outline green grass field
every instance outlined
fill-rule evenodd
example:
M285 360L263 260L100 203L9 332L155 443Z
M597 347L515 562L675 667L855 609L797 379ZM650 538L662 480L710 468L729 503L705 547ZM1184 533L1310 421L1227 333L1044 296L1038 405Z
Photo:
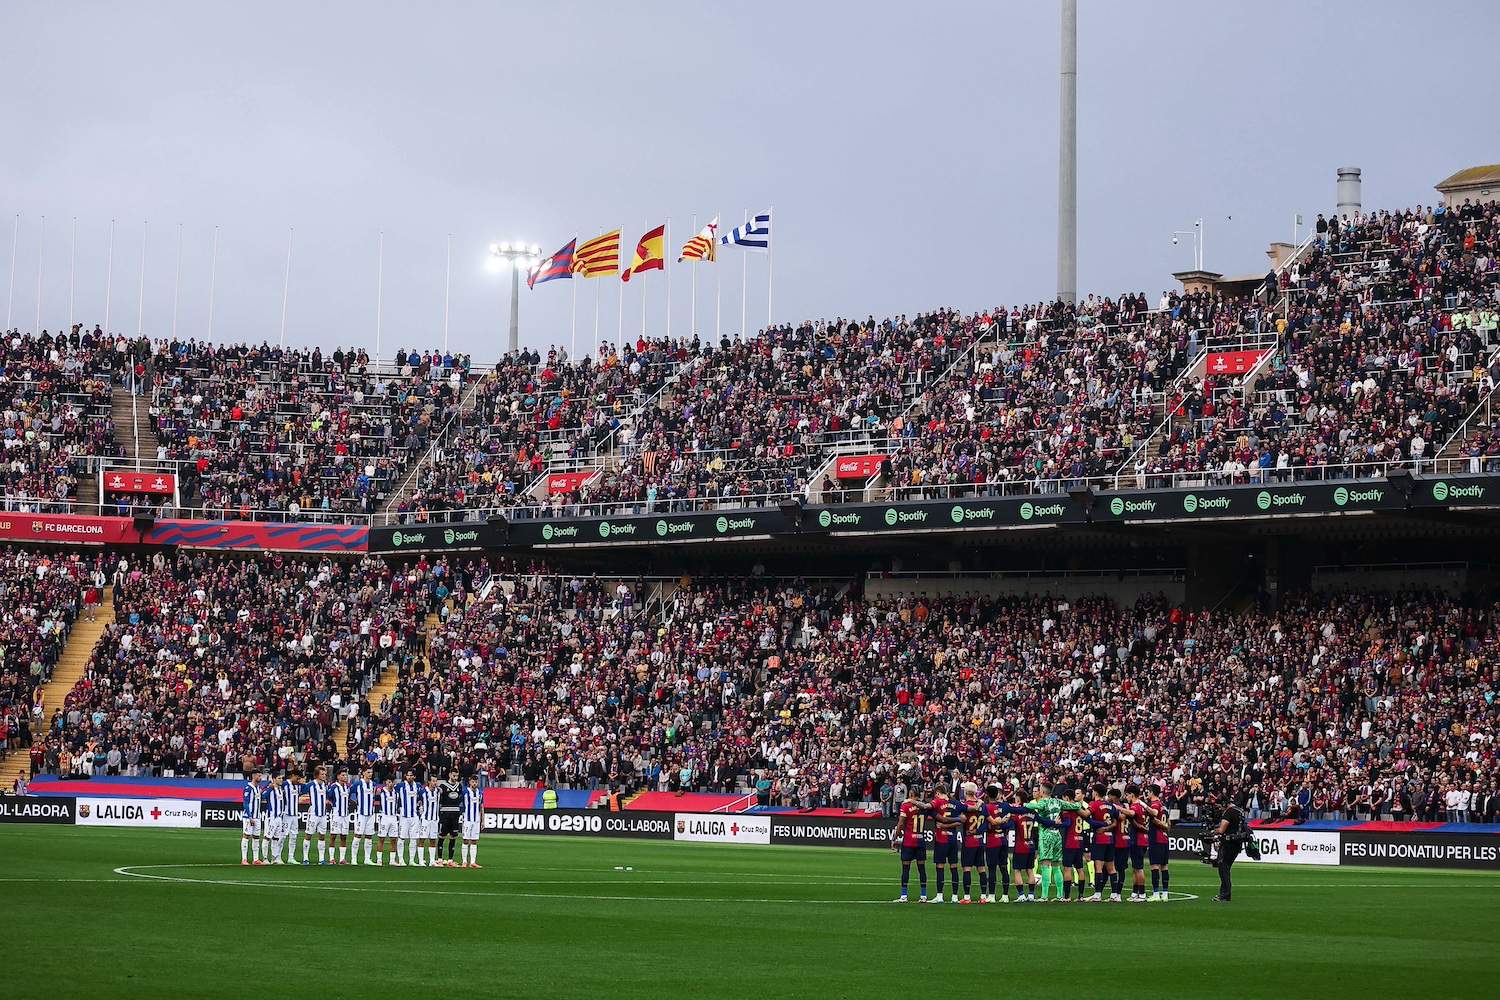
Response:
M0 826L0 960L6 997L480 997L881 997L918 992L1010 993L1051 973L1087 994L1118 998L1216 995L1279 998L1430 994L1463 969L1477 995L1486 992L1500 934L1500 879L1483 873L1238 866L1235 903L1213 904L1214 872L1194 862L1174 864L1173 891L1200 897L1164 903L897 907L898 866L891 854L877 850L717 846L665 842L489 836L481 841L481 871L347 867L241 868L237 832Z

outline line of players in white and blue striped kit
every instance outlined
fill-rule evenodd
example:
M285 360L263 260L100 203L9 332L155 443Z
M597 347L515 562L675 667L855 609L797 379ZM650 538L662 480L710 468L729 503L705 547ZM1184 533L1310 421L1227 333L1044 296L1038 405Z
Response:
M382 855L388 853L391 866L478 868L477 850L483 815L483 792L474 774L462 789L461 829L445 828L440 819L443 788L432 773L420 783L409 770L398 783L393 777L377 783L368 767L352 780L347 770L340 770L334 782L327 781L327 767L316 766L311 779L304 782L297 772L267 777L264 771L253 772L242 793L241 865L296 864L296 846L301 832L301 865L310 865L314 843L319 865L358 865L362 846L364 864L382 866ZM439 856L441 839L462 834L462 862L453 862L451 841L446 859Z

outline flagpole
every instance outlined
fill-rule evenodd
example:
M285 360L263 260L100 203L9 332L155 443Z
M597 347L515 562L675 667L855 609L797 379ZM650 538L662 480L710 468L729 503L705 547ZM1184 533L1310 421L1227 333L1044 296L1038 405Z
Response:
M216 283L217 251L220 227L215 225L213 232L213 238L211 256L210 288L206 336L208 340L212 341Z
M568 276L572 287L571 320L571 330L570 347L568 361L576 362L576 322L578 278L570 272Z
M177 239L173 305L172 311L171 334L174 341L176 340L180 293L182 254L183 226L180 222L177 228Z
M718 237L716 232L714 238L715 261L716 265L715 271L716 283L715 312L715 342L722 342L721 318L722 308L722 268L717 243ZM722 213L716 213L717 218L722 218Z
M110 331L110 313L112 286L112 269L115 229L115 220L112 218L108 243L106 289L104 316L104 332L107 337Z
M774 250L774 205L768 207L767 262L768 300L767 328L770 328L773 322L772 318L773 292L773 259L772 255Z
M449 342L450 295L451 283L451 254L452 234L447 234L446 249L444 298L443 317L443 349L445 356L448 352Z
M742 249L742 304L741 323L739 336L742 340L747 337L747 291L748 269L748 253ZM744 213L744 225L748 225L748 208Z
M377 369L380 361L382 332L383 296L383 255L384 233L380 230L378 238L376 323L375 336L375 353L374 362ZM379 377L377 373L377 382Z
M645 278L638 282L640 286L640 339L646 340L646 291ZM640 226L640 232L647 232L651 231L651 223L647 222L642 226ZM662 268L666 267L663 261Z
M697 270L690 265L691 281L691 309L690 336L695 336L697 332L696 326L697 322L696 304ZM695 212L692 217L692 230L696 236L698 232Z
M69 291L68 324L70 333L74 324L74 303L76 256L76 215L72 220L71 229L70 254Z
M143 318L144 314L144 283L149 231L149 221L145 220L143 226L142 255L140 269L138 300L138 337L143 336L144 330Z
M43 293L43 257L45 226L45 215L41 215L39 224L38 241L36 311L35 332L39 336L41 332Z
M666 308L665 337L670 339L671 333L671 285L670 276L671 272L670 249L672 243L670 237L670 217L665 224L663 243L663 269L665 274L667 309Z
M284 349L286 341L286 321L289 290L289 277L293 246L293 228L289 226L287 251L284 270L283 294L281 308L280 333L280 346Z
M617 327L616 354L617 358L622 352L623 328L623 293L625 285L622 272L620 255L623 251L623 242L621 242L617 254L617 277L621 278L617 285L618 300L617 305ZM625 231L623 224L620 228L621 241L623 241L623 235Z
M7 301L7 310L5 328L8 333L12 328L12 312L17 251L18 251L19 213L16 213L13 220L13 235L10 259L10 268Z
M591 351L597 351L598 347L600 330L600 305L602 294L602 290L600 285L596 284L596 297L594 317L593 341L591 345Z

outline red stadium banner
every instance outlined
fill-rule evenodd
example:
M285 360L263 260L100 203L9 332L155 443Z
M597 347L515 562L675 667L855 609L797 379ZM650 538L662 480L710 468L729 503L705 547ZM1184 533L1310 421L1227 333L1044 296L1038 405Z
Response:
M9 540L101 544L139 544L142 539L130 518L36 514L4 513L0 515L0 539Z
M109 492L117 492L169 496L174 495L176 483L175 476L169 473L108 470L103 473L104 489Z
M842 456L837 459L835 467L835 476L839 479L868 479L879 473L881 464L890 457L885 454L857 456Z
M1262 350L1250 350L1209 353L1207 360L1206 375L1235 375L1247 373L1259 362L1266 352Z
M599 470L589 470L584 472L564 473L556 473L549 475L547 482L548 494L565 494L572 493L589 480L596 476Z

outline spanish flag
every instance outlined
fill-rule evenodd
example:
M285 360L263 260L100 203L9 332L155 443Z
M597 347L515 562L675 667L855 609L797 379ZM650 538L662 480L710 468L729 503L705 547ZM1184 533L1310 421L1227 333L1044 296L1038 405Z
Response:
M572 267L573 273L589 278L615 274L619 271L620 230L614 230L586 242L578 247L574 256Z
M717 259L715 248L717 240L718 219L716 218L683 246L678 262L692 261L713 262Z
M651 270L664 270L665 224L651 230L642 236L635 251L634 259L631 267L623 271L621 275L622 281L629 281L632 275Z

